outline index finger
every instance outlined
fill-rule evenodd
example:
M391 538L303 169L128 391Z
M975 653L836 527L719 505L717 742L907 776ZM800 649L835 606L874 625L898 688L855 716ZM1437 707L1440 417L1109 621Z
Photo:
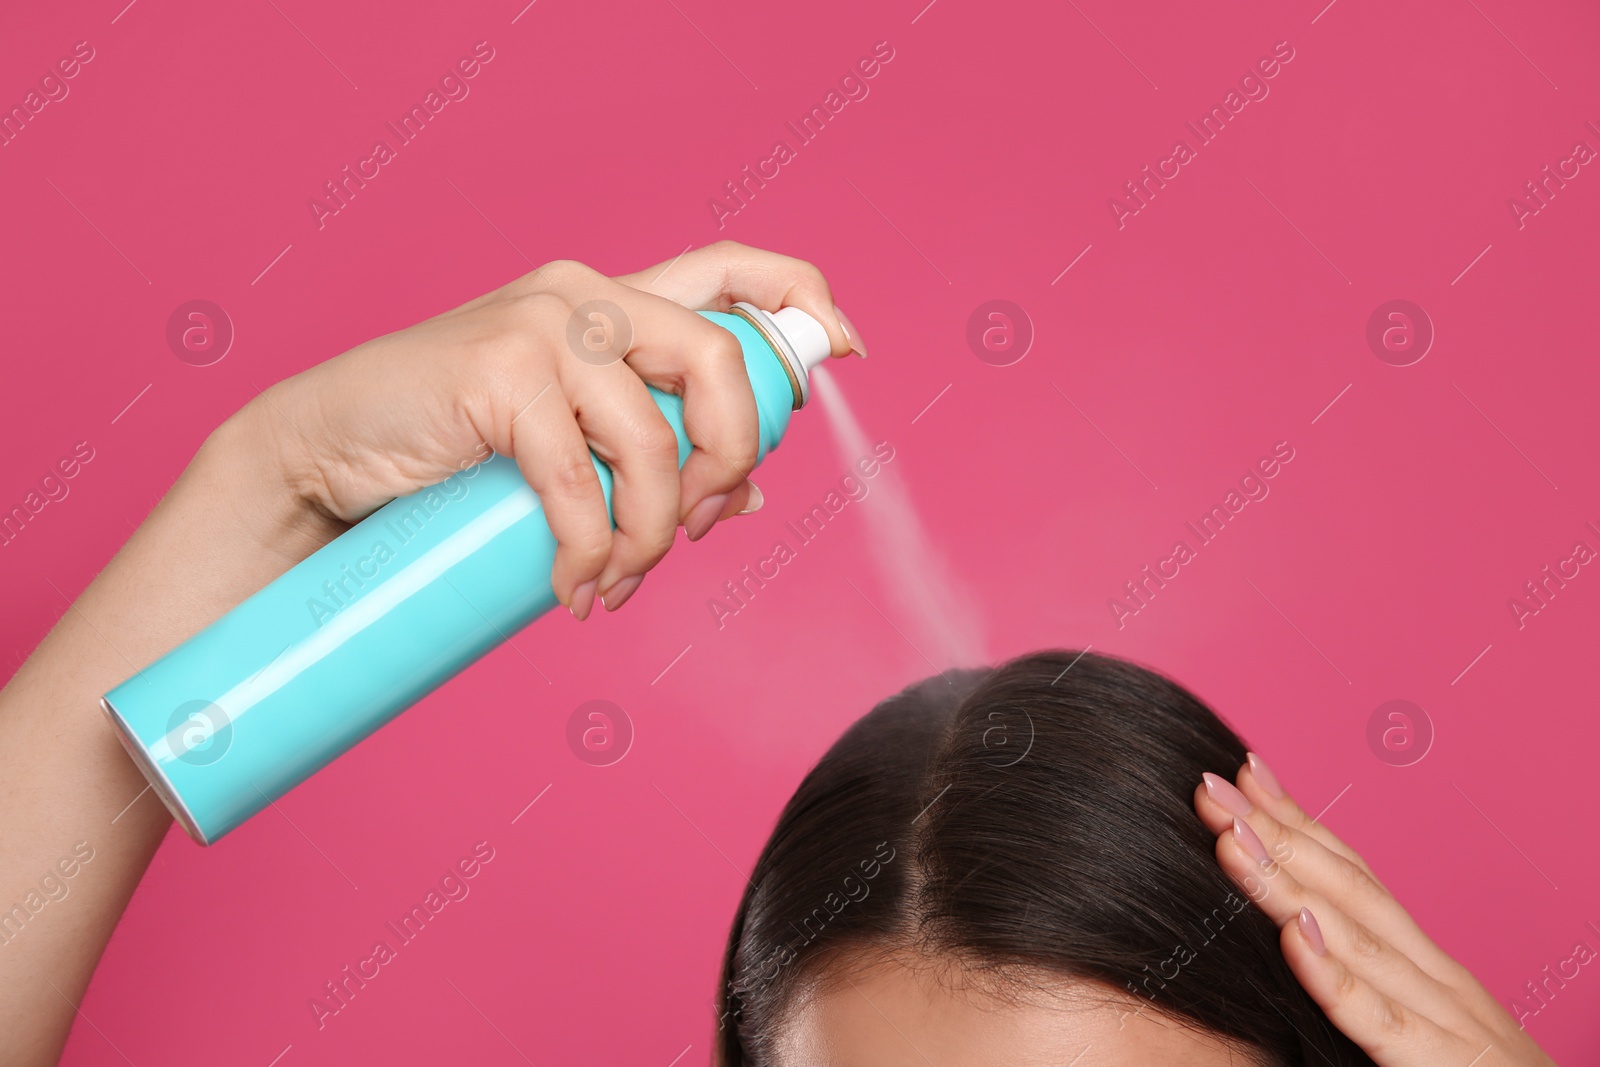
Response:
M1308 814L1281 784L1262 758L1256 752L1249 752L1246 764L1240 767L1236 777L1237 787L1251 801L1261 806L1282 824L1305 834L1356 866L1377 882L1376 875L1362 857L1315 817Z
M1465 970L1433 942L1404 907L1370 872L1301 830L1286 825L1264 806L1256 803L1244 811L1222 787L1223 780L1212 777L1196 790L1196 803L1203 822L1219 836L1218 857L1224 868L1241 879L1245 872L1255 873L1243 860L1246 853L1263 866L1262 856L1288 874L1289 898L1306 890L1335 905L1340 913L1371 931L1437 981L1460 988ZM1256 901L1281 924L1288 914L1280 901L1276 911L1262 900ZM1229 840L1238 845L1238 852L1222 847ZM1319 904L1312 905L1319 915L1325 914ZM1293 908L1306 903L1298 899Z
M692 309L723 311L742 300L771 312L789 306L803 310L824 327L830 339L832 357L848 355L859 344L834 303L829 285L819 269L806 261L729 241L723 241L685 252L674 260L616 279L628 286L661 296Z

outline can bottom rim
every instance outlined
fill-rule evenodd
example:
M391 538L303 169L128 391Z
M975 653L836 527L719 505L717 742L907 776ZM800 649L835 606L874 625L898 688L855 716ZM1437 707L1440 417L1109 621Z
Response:
M150 757L149 753L108 698L102 696L100 705L124 749L139 769L170 813L191 838L203 846L211 844L161 769Z

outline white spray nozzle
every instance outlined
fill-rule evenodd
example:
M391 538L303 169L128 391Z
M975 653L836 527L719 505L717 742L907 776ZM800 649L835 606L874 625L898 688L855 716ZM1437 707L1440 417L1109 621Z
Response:
M773 318L778 328L795 349L796 355L807 373L813 368L830 358L832 343L824 327L814 318L799 308L786 307L773 314Z
M832 343L824 327L814 318L799 308L785 307L774 313L768 313L746 302L739 302L732 307L756 325L772 342L787 366L798 393L798 408L809 399L809 376L812 369L831 357Z

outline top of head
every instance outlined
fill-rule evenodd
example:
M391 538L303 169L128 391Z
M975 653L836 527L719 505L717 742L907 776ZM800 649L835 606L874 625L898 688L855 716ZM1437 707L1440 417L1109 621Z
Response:
M769 313L746 302L739 302L732 307L752 321L773 342L799 390L802 405L809 397L809 375L812 369L830 358L832 343L825 328L813 317L799 308L785 307L774 313Z

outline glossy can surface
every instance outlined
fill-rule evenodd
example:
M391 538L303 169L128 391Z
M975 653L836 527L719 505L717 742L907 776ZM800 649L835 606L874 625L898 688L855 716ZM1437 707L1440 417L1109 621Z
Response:
M497 455L427 488L385 505L193 637L107 694L103 703L125 746L191 836L211 844L558 604L549 579L556 546L539 502L512 459ZM759 461L783 439L796 395L788 371L760 332L738 314L701 312L739 337L758 406L760 429ZM680 398L651 389L652 396L678 436L680 466L690 451ZM594 460L610 510L612 483L610 468Z

